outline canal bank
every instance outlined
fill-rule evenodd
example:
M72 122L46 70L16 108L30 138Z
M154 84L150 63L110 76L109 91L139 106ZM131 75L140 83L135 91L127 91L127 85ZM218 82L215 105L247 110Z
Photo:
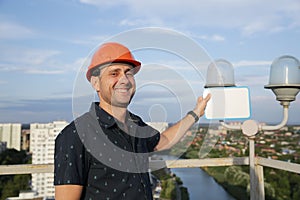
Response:
M200 199L207 200L236 200L230 194L226 192L223 187L218 184L215 180L200 168L175 168L171 169L172 174L173 173L182 180L183 184L183 186L187 188L189 194L190 200L202 200Z

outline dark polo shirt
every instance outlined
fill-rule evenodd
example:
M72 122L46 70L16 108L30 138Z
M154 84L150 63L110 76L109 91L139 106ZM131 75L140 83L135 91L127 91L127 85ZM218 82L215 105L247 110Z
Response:
M88 200L115 200L126 199L131 200L152 199L151 185L148 172L148 159L155 147L158 143L160 138L159 132L144 123L141 118L129 112L127 113L126 122L128 129L127 134L124 130L124 125L100 108L97 103L93 103L89 112L86 113L72 122L64 129L61 132L56 139L55 144L55 163L54 185L61 185L74 184L83 186L83 190L81 199Z

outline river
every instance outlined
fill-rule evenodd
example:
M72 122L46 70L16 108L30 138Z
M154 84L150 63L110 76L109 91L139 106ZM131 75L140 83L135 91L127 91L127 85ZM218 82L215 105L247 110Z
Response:
M234 198L229 194L210 176L201 169L199 168L174 168L170 170L177 175L175 176L180 177L181 181L182 179L183 185L184 187L188 188L188 189L190 200L234 200Z

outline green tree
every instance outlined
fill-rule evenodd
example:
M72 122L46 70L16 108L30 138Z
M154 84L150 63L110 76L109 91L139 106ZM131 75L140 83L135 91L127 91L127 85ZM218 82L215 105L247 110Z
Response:
M30 179L30 175L15 175L11 176L0 176L0 200L5 200L7 197L18 196L20 190L26 190L30 189L29 185ZM24 164L28 162L28 157L25 151L18 151L14 149L8 149L0 154L0 164L4 165L17 164Z
M181 195L181 199L184 200L189 200L189 196L188 189L185 187L180 187Z
M1 165L18 164L22 164L27 163L28 159L28 157L25 151L18 151L14 149L8 149L6 150L0 154L0 163Z
M14 176L10 176L11 178L2 186L0 199L3 200L4 200L8 197L11 197L18 196L20 190L29 190L30 188L29 184L30 180L30 175L16 175ZM2 185L2 182L1 183Z
M274 199L275 199L276 192L273 186L269 183L265 182L264 184L265 192L265 198L267 199L271 199L269 200Z
M300 176L299 174L291 173L290 174L289 178L291 190L291 199L296 200L300 199Z
M250 175L242 171L242 168L239 166L229 166L225 171L224 176L225 174L225 179L229 184L234 185L240 186L247 187L248 184L250 180L249 176Z
M270 172L267 176L266 174L267 182L270 183L275 190L276 194L275 195L278 200L290 199L290 190L291 192L288 176L289 178L289 173L285 171L281 170L271 170L271 174Z

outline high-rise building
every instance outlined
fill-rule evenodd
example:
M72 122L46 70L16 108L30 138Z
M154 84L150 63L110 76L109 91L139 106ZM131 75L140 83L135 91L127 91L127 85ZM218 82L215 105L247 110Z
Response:
M21 147L21 124L19 123L3 123L5 124L0 124L0 141L2 142L6 142L6 147L8 148L12 148L17 150L20 151Z
M30 129L22 129L21 134L21 149L26 151L29 152L30 144Z
M32 164L53 164L54 162L55 138L60 132L68 123L65 121L54 121L53 123L49 123L45 124L34 123L30 124L30 151L32 154ZM39 197L54 197L54 188L53 184L54 178L54 173L37 173L32 175L32 189L36 192Z

